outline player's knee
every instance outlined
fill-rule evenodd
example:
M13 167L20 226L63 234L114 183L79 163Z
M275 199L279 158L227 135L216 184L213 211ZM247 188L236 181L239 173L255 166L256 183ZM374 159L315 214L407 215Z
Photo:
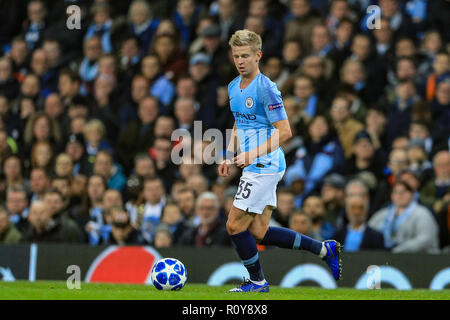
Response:
M268 225L258 224L259 225L252 226L249 230L255 239L256 242L259 243L263 240L267 231L268 227Z
M233 235L238 233L241 232L237 223L235 223L235 221L228 219L227 223L226 224L226 228L229 235Z

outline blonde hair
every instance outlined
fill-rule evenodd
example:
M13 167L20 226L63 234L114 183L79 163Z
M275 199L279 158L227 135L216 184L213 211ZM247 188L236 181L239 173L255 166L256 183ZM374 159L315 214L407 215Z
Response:
M98 132L101 136L103 138L106 132L106 129L102 121L98 119L92 119L85 124L83 131L83 132L86 137L88 133L92 130L94 130Z
M257 52L261 50L262 48L262 40L260 36L256 33L247 29L243 29L245 30L239 30L235 32L232 36L229 41L229 44L231 47L236 46L249 46L250 48L253 52Z

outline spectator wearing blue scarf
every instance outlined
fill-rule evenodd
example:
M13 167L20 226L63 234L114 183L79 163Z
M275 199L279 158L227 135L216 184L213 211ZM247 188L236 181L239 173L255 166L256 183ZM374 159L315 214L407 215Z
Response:
M98 60L102 54L102 46L100 38L96 36L93 36L85 41L83 49L84 53L84 57L79 66L78 72L82 80L82 85L80 89L81 94L85 96L90 92L91 83L94 81L98 74Z
M425 207L419 204L414 198L414 191L408 184L402 181L398 181L394 183L391 195L392 204L378 211L374 215L369 221L368 225L383 234L385 247L395 253L408 252L435 252L439 249L438 229L438 225L431 212Z
M94 36L101 38L102 49L104 53L110 53L113 49L111 41L111 27L113 22L110 16L110 6L106 3L97 3L92 6L91 13L93 17L93 21L88 28L84 38L84 41Z
M24 37L28 47L31 50L37 47L41 40L43 31L45 30L46 24L45 20L47 15L47 11L43 2L39 0L34 0L29 2L27 10L29 23L27 27L24 32Z

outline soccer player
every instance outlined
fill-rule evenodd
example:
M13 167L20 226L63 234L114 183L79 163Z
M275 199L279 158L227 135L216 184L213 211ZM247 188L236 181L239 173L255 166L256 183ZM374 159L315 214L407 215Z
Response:
M230 167L233 163L239 167L244 168L233 204L228 216L226 227L236 250L251 278L231 292L269 292L269 285L264 276L258 257L257 243L285 248L310 251L326 261L335 279L341 279L342 267L340 257L341 245L333 240L320 242L286 228L268 226L272 211L276 205L276 188L285 171L286 165L283 151L279 145L292 136L290 127L280 93L275 83L259 72L259 62L262 56L262 41L258 34L245 29L236 31L229 41L234 62L239 74L228 86L230 106L235 119L231 139L224 158L218 168L219 175L224 177L229 175ZM239 139L240 153L234 158L234 146Z

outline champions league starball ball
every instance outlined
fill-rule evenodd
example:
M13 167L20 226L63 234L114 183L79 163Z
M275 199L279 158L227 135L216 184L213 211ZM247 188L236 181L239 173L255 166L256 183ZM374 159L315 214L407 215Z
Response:
M179 290L183 288L186 282L187 278L187 272L185 267L182 262L174 258L165 258L160 260L155 263L151 272L151 279L154 286L159 290Z

